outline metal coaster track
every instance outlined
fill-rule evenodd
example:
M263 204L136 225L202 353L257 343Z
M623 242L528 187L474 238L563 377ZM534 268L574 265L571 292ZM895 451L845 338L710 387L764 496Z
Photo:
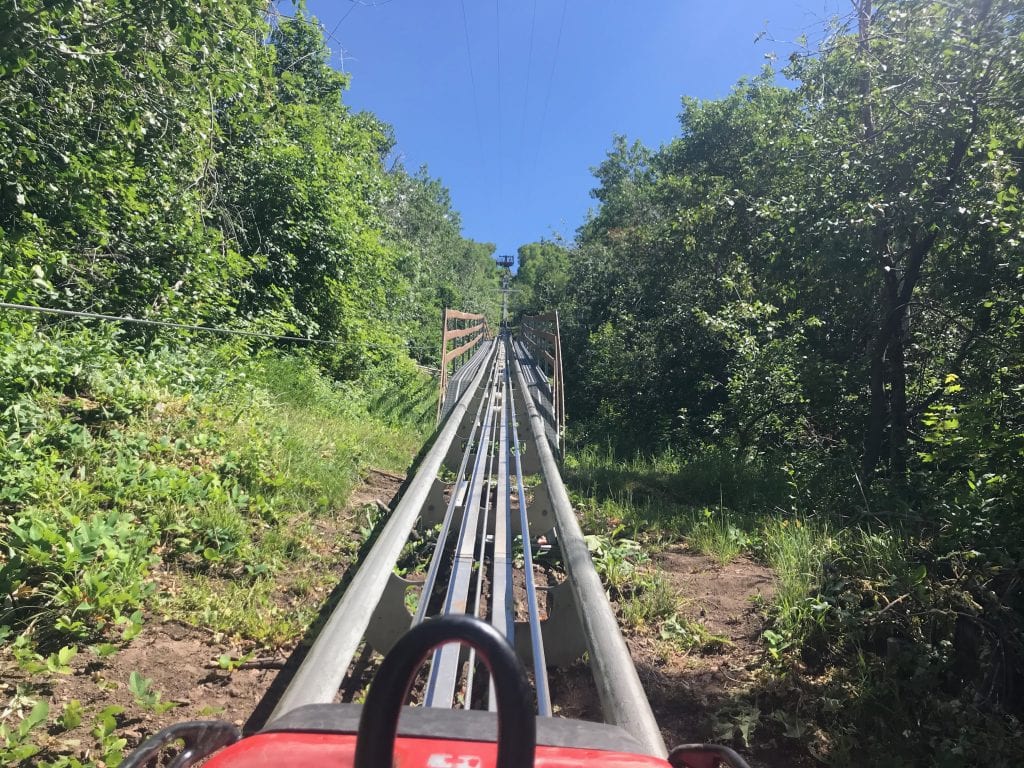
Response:
M587 547L559 473L549 420L543 416L552 412L545 372L529 353L526 343L503 332L498 338L482 340L464 366L447 380L448 394L457 388L459 397L442 410L443 419L430 448L374 544L277 705L271 721L303 705L333 702L361 642L385 654L404 632L435 614L468 613L488 620L510 641L533 674L537 714L552 716L548 668L571 664L587 652L605 720L630 732L649 754L663 756L666 748ZM449 644L433 654L423 704L435 708L470 707L476 702L494 710L494 692L486 675L478 674L473 654ZM425 578L417 584L394 574L401 551L418 524L421 530L439 528ZM543 590L535 584L533 562L540 541L560 551L566 582ZM526 621L516 621L512 582L517 581L525 592ZM414 615L405 606L408 588L419 588L419 602ZM525 479L539 475L540 482L528 494ZM541 593L546 598L547 616L541 616ZM520 560L521 578L514 575L515 560ZM450 483L439 479L444 467Z

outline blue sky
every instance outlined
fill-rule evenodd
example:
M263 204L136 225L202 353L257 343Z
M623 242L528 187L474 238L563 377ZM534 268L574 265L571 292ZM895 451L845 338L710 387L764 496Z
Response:
M329 33L333 66L351 74L351 87L344 100L356 110L369 110L394 127L400 159L411 171L423 164L450 189L467 237L497 244L499 253L514 253L517 246L559 233L570 240L595 202L588 193L595 184L589 169L602 161L616 132L656 147L677 135L681 96L709 99L724 97L740 77L757 74L773 52L784 62L801 33L817 40L830 17L849 8L843 0L617 0L309 0L308 7Z

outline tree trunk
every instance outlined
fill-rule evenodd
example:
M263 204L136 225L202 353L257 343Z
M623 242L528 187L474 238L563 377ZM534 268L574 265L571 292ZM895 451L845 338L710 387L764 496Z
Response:
M870 407L868 425L864 443L863 474L868 482L873 476L880 458L886 420L888 412L885 391L885 356L887 345L876 340L871 352L870 365Z
M907 426L908 422L906 388L906 371L904 351L904 325L905 309L899 312L900 320L890 342L887 354L888 358L890 379L890 439L889 443L891 467L891 477L899 481L904 479L907 466Z

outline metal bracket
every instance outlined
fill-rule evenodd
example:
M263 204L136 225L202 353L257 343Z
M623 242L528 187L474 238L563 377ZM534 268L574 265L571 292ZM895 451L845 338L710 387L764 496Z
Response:
M541 473L541 466L539 456L532 437L524 438L520 437L521 456L520 458L522 470L525 475L534 475Z
M555 525L555 515L549 492L545 483L540 483L532 488L532 500L528 502L527 515L531 535L535 539L542 535L547 536L550 542L553 538L553 532Z
M572 590L567 580L546 590L548 596L548 617L541 622L545 661L548 666L568 666L580 658L587 649L584 633L581 625ZM529 622L516 622L515 640L516 652L526 665L532 665Z
M379 602L373 613L364 635L366 641L374 650L383 655L387 653L398 640L410 629L413 619L406 604L406 592L411 587L422 587L423 580L410 580L397 576L392 571Z
M428 493L420 514L419 525L420 530L431 528L443 522L447 506L444 496L445 486L439 479L435 478Z
M567 666L579 659L587 649L572 590L567 581L545 590L548 596L548 617L541 622L546 664L550 666ZM392 573L365 633L366 642L378 653L386 654L408 630L413 620L405 602L408 588L422 588L422 580L408 580ZM526 665L532 664L529 623L516 621L515 640L516 652Z

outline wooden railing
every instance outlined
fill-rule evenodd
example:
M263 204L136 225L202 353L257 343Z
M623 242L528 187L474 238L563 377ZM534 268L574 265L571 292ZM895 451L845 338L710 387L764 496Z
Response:
M565 410L562 354L560 340L560 329L558 311L529 316L523 316L521 320L521 334L528 350L534 361L541 366L549 381L552 409L551 416L558 446L560 446L564 436L565 424Z
M480 344L490 336L490 330L485 315L481 314L468 313L446 308L443 312L442 327L442 339L440 365L440 378L437 419L440 420L450 378L472 355ZM450 348L450 343L461 342Z

